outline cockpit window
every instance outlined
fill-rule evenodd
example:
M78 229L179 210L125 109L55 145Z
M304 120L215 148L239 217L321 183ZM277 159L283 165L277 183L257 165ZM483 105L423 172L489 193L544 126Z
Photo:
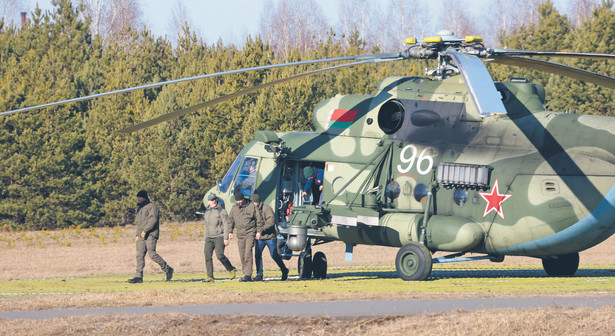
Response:
M228 189L237 170L241 161L242 157L240 154L235 160L229 169L224 176L219 187L221 192L225 193Z
M245 196L250 196L254 190L258 160L257 158L253 158L247 157L244 162L237 177L237 180L235 186L235 190L239 190L244 193Z

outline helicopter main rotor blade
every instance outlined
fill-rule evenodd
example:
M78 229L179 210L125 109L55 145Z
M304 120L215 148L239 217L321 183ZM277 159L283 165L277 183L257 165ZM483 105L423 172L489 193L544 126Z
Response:
M502 102L501 97L497 90L489 73L481 60L477 56L458 52L452 49L444 51L444 54L450 56L455 62L459 71L463 77L472 99L478 111L481 116L488 116L492 114L506 114L507 112Z
M497 56L492 59L491 62L501 64L518 66L528 68L534 70L542 71L564 76L582 81L591 83L611 89L615 90L615 78L578 68L557 63L529 58L514 56Z
M551 57L574 58L579 58L602 59L615 59L615 55L611 54L584 53L576 52L545 51L524 50L506 49L494 49L489 53L493 56L544 56Z
M282 67L313 64L328 62L347 61L389 59L393 60L400 58L401 52L393 52L381 54L341 57L325 59L302 61L261 66L252 67L196 76L154 83L123 89L106 92L80 97L54 102L2 112L0 112L0 116L23 112L65 104L89 100L101 97L129 92L137 90L154 88L166 85L195 80L253 71L264 70Z
M389 58L385 59L370 59L357 62L344 64L312 71L284 78L274 81L248 88L223 96L195 105L168 113L147 121L131 126L119 130L118 133L130 133L182 116L210 106L218 104L228 100L252 93L273 86L294 80L311 75L342 68L356 65L402 59L400 58Z

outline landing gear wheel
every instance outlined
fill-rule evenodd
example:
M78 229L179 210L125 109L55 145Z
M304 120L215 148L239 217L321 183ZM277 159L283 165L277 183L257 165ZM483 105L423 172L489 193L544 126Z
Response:
M312 274L312 261L311 252L309 251L303 251L305 252L301 252L298 258L298 270L299 278L302 279L307 279L311 278Z
M549 276L571 276L575 274L578 268L579 262L579 253L572 253L565 255L557 256L553 258L548 258L542 259L542 264L545 271Z
M319 251L315 253L312 262L312 266L313 274L314 278L319 279L325 279L327 274L327 261L326 257L324 253Z
M417 281L426 280L430 275L432 268L432 260L430 251L422 244L409 243L401 247L396 256L396 268L397 272L402 279L406 281Z

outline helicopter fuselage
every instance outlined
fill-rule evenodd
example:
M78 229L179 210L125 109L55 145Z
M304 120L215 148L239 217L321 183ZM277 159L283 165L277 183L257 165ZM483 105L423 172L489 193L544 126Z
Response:
M495 83L509 113L484 117L477 116L462 81L452 78L439 82L413 77L396 77L383 80L376 95L338 96L320 103L314 110L315 132L282 132L275 141L252 141L239 155L238 162L258 161L251 188L241 190L248 195L256 191L277 211L278 228L286 235L292 226L307 226L308 236L325 241L340 240L349 245L367 244L399 247L411 242L424 244L430 251L476 252L499 255L548 256L569 254L589 248L609 237L615 231L615 189L615 144L611 141L615 127L615 118L550 112L543 108L544 88L525 81ZM307 177L302 174L306 166L324 170L322 200L304 198L302 194ZM238 189L241 172L237 163L225 188L213 190L231 202L232 184Z

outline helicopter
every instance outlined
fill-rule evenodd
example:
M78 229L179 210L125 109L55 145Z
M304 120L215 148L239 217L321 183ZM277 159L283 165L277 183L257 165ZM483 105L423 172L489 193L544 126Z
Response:
M372 94L336 95L317 104L312 113L314 131L278 133L270 130L255 131L254 139L242 149L225 174L206 194L215 193L225 204L232 204L237 189L247 197L256 192L275 210L280 252L285 258L298 257L299 278L326 278L327 258L322 252L312 253L316 246L333 241L346 243L346 260L351 260L354 246L361 244L398 247L394 265L400 278L407 281L428 279L435 263L488 259L500 263L507 255L540 258L545 272L551 276L572 276L579 267L579 252L599 244L615 232L615 118L548 111L545 107L545 88L527 78L513 78L508 81L494 82L485 66L486 62L516 66L557 74L615 89L615 78L573 67L533 58L539 56L615 59L615 55L570 52L519 50L486 48L480 36L456 37L452 31L444 30L432 37L406 40L407 49L395 52L294 62L240 69L145 85L0 113L9 114L196 79L296 65L351 61L263 84L169 113L118 131L129 133L259 90L307 76L368 63L413 60L436 60L437 66L427 70L425 77L392 77L383 79ZM321 188L308 190L306 183L321 178ZM435 252L451 253L441 257L432 257Z

